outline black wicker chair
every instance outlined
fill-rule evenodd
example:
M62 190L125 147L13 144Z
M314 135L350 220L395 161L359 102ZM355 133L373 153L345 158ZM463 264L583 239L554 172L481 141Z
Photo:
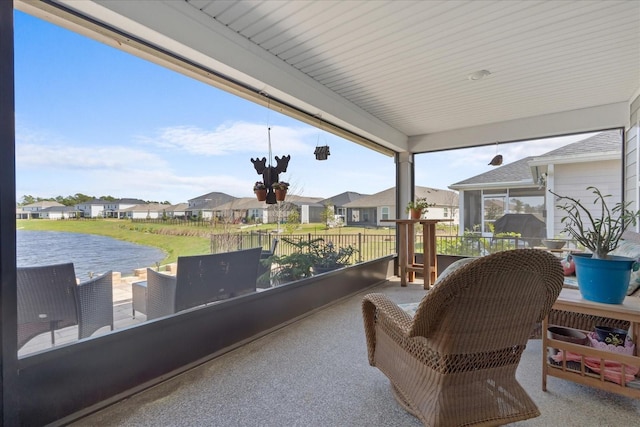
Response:
M114 327L113 296L113 289L112 270L102 275L93 278L77 286L77 291L79 311L79 339L89 337L99 329L105 326L109 326L112 331Z
M76 294L76 278L73 263L33 267L23 267L17 269L17 286L18 350L30 340L40 334L50 331L52 345L55 345L55 330L78 324L78 318Z
M150 320L209 303L255 291L261 247L246 250L206 255L179 257L176 277L159 273L151 269L147 269L147 299L146 303L147 319Z

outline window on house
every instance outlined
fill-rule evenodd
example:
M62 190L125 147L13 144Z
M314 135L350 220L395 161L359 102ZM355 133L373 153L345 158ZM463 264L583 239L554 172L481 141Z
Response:
M448 209L449 208L445 207L443 209L443 216L444 218L448 218L449 214L448 213Z
M381 219L384 220L388 220L389 218L389 207L382 207L381 210Z

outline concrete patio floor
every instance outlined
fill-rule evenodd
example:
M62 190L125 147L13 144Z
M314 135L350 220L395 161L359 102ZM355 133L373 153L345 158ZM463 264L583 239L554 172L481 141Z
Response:
M380 371L368 365L360 303L365 292L338 302L309 316L158 385L74 422L73 426L358 426L419 426L420 422L401 408L393 398L387 379ZM513 424L519 426L621 426L640 425L640 401L554 378L548 378L548 392L541 391L541 340L530 340L517 372L518 379L542 411L540 417ZM373 288L370 292L383 292L399 303L418 301L425 293L420 280L402 289L397 279Z

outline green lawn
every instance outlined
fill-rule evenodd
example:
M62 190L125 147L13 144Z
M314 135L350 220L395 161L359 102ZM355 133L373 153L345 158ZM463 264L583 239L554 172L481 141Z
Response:
M220 224L203 226L185 225L176 225L148 222L133 222L129 220L106 219L86 220L55 220L34 219L30 220L16 220L17 229L32 230L69 232L100 235L147 246L157 247L165 252L166 256L161 263L163 264L175 262L178 256L186 256L206 253L210 253L210 234L215 233L269 232L277 230L277 226L273 224L250 225ZM396 232L392 229L367 229L360 227L346 227L327 229L320 223L299 225L291 228L281 225L282 235L286 235L290 232L297 234L305 233L318 234L326 233L331 234L392 234Z

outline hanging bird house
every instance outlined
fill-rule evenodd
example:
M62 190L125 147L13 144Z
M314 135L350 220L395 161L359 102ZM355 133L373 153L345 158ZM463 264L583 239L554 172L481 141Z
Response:
M315 156L316 156L316 160L327 160L327 159L330 154L329 150L329 146L317 146L314 152Z

